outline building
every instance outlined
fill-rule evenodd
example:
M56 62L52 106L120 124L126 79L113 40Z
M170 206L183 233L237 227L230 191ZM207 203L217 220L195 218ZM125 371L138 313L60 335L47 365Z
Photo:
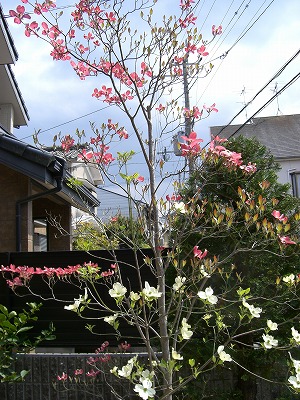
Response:
M278 181L281 183L290 183L294 195L300 197L300 114L295 115L285 115L254 118L251 123L243 125L216 126L210 127L210 134L215 137L216 136L224 137L229 139L242 135L247 138L255 137L259 142L268 148L275 159L279 164L281 168L278 174Z
M130 210L129 206L131 207L131 214L133 219L137 219L140 213L145 212L146 206L144 202L136 200L132 200L130 204L129 203L129 199L127 195L119 193L101 187L97 189L98 196L101 198L101 203L97 209L97 214L101 221L106 222L110 221L112 217L119 215L129 218L130 214Z
M85 212L94 212L99 203L88 186L82 185L75 187L70 184L72 176L68 170L68 165L64 159L48 152L30 145L19 140L13 135L13 129L28 124L29 115L11 67L19 58L0 5L0 239L0 252L25 251L71 250L71 214L72 206Z

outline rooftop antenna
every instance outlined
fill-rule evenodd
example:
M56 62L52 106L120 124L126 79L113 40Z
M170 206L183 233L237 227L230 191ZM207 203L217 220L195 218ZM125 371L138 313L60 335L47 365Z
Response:
M275 84L274 89L271 89L271 91L275 94L276 94L277 110L277 115L276 113L277 117L279 115L283 115L282 111L280 110L279 101L279 96L277 96L278 90L278 82L275 82Z
M246 89L244 85L243 88L240 94L240 96L243 96L243 100L242 104L243 104L245 108L245 112L246 120L248 119L247 110L246 95Z

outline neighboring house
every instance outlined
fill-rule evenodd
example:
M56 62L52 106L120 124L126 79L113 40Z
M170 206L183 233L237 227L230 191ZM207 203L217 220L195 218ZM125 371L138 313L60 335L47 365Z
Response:
M1 4L0 5L0 126L7 132L13 134L13 128L16 127L27 125L29 118L28 112L10 65L14 65L18 58L18 54L15 47L2 11Z
M285 115L254 118L251 123L244 125L230 125L225 127L219 126L210 127L210 132L212 136L219 136L225 138L233 138L242 135L247 138L256 137L259 142L267 147L276 160L280 165L281 169L278 173L278 179L280 183L291 183L292 191L295 196L300 197L300 114L294 115Z
M0 252L24 251L71 250L71 207L73 206L84 211L93 211L99 203L86 185L75 187L69 185L71 176L67 169L67 163L61 158L23 142L13 136L13 128L26 125L29 119L28 113L10 65L15 63L18 57L14 44L6 23L0 5Z
M66 167L68 171L74 179L74 185L80 187L84 186L89 189L89 190L97 199L98 195L97 191L98 189L98 185L102 185L104 183L100 169L98 165L91 160L86 163L79 159L80 150L75 149L71 149L67 154L63 152L61 148L55 149L51 148L46 149L51 153L61 158L65 159L66 163ZM78 208L72 207L72 227L76 228L77 223L92 221L94 221L94 217L93 213L86 212ZM96 215L97 210L94 210Z
M97 190L99 198L101 198L101 203L97 210L97 214L100 219L104 222L108 222L111 218L117 215L121 215L129 218L129 201L128 196L111 191L104 188L98 188ZM132 207L132 217L136 220L142 209L146 209L146 204L141 201L132 201L130 206ZM138 209L138 208L139 206L142 206Z

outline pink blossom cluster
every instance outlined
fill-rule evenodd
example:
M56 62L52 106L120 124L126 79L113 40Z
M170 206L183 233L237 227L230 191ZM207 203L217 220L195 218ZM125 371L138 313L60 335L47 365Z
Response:
M285 245L296 245L296 242L292 240L291 239L289 236L280 236L278 237L280 242Z
M199 138L197 138L197 136L196 132L192 131L189 136L190 137L185 136L181 136L181 138L186 142L180 144L181 148L181 152L183 156L192 157L199 155L199 154L201 150L200 143L204 141L203 140Z
M114 159L111 153L108 152L109 146L104 143L104 136L98 135L95 137L90 137L90 143L91 147L81 149L77 159L87 162L93 162L99 164L105 165L109 165ZM110 134L117 134L120 139L128 139L129 136L127 130L123 127L118 128L118 124L112 123L111 119L108 119L108 122L105 126L108 130ZM61 140L62 150L67 153L71 150L75 143L75 140L69 135L65 135ZM137 182L139 182L144 178L139 177Z
M272 212L272 216L276 219L285 224L288 222L288 217L283 214L279 213L281 212L277 210L273 210Z
M195 258L199 258L201 260L206 257L208 253L207 249L203 250L205 251L200 250L198 246L194 246L193 251L193 252Z
M191 24L195 24L195 23L197 19L197 16L196 18L192 12L191 14L190 14L186 17L183 19L180 18L179 21L179 23L182 28L186 28Z
M36 21L29 23L25 23L24 20L31 19L31 15L27 14L23 5L19 5L15 10L9 10L10 16L14 17L14 22L18 24L24 23L25 27L25 35L28 36L34 35L39 36L46 36L52 47L51 54L54 60L70 60L71 65L80 79L84 79L88 76L92 75L96 75L99 71L118 79L124 84L128 86L134 85L139 88L145 84L146 77L152 77L152 72L147 64L143 60L140 65L140 75L136 72L129 73L120 63L114 63L101 59L99 64L72 60L67 45L67 38L58 38L62 34L57 26L50 26L44 21L39 25ZM113 24L116 20L115 12L105 12L97 6L92 5L89 1L83 0L75 5L76 9L71 15L79 28L81 27L80 23L83 22L83 15L93 16L90 28L97 28L100 24L103 28L105 23ZM112 88L108 88L102 87L102 89L95 89L93 95L95 98L104 97L104 102L118 104L125 101L133 99L132 93L129 89L120 95L112 93ZM91 42L95 47L100 45L99 41L95 39L91 32L88 32L83 35L88 44L76 43L76 49L82 55L91 51L90 46ZM56 4L52 1L48 0L40 4L36 2L34 11L37 15L51 10ZM75 29L70 29L67 37L71 39L75 38ZM27 4L28 1L22 1ZM101 13L103 14L100 18Z
M109 278L113 276L118 268L118 266L115 262L114 264L111 264L111 268L106 271L102 271L101 273L101 277L105 278Z
M183 113L185 118L187 118L200 119L203 115L203 110L205 110L209 115L212 111L214 112L218 112L218 110L215 106L217 105L215 103L210 106L209 107L204 104L202 110L200 110L197 106L193 106L193 109L183 108Z
M92 160L94 162L98 164L107 165L108 165L113 161L115 160L112 155L112 154L107 152L108 148L110 147L103 144L99 144L98 147L99 151L94 151L91 149L85 150L87 149L82 149L78 157L79 160L83 160L84 162L88 162Z
M221 25L217 27L215 26L217 25L212 25L212 35L214 36L221 35L222 33L222 27Z
M192 109L184 108L183 110L185 118L193 118L197 119L201 118L202 114L203 114L203 110L200 111L198 107L194 105Z
M120 352L126 352L130 350L131 346L131 344L126 341L125 342L121 342L118 347L120 347L118 348L122 351Z
M206 56L210 54L206 51L206 47L203 43L200 47L196 48L198 47L194 44L190 42L188 42L185 48L185 52L194 54L195 52L199 54L200 55L205 57Z
M64 268L59 267L57 268L40 267L16 266L12 264L9 266L1 266L0 271L5 277L9 273L12 279L7 279L6 282L12 289L16 288L18 286L26 286L33 276L37 276L38 275L51 280L52 278L62 279L67 278L73 275L80 276L80 270L84 267L93 266L95 273L99 271L98 264L90 263L84 263L83 266L79 264L74 266L68 266Z
M288 221L288 217L277 210L273 210L271 214L275 219L284 224L286 224ZM278 236L278 238L281 244L286 245L294 245L297 243L288 236Z
M182 10L186 10L191 7L192 7L192 3L194 3L194 0L180 0L180 6Z
M222 139L217 136L210 142L210 147L208 153L207 152L208 157L214 156L224 158L224 163L229 169L233 169L238 168L246 172L251 174L256 172L256 165L249 162L247 165L243 164L242 156L241 153L236 153L238 152L231 151L222 145L220 145L228 140L226 139Z
M25 8L24 6L20 5L18 5L16 9L17 10L11 10L9 11L9 15L14 18L14 23L19 24L23 23L23 19L31 19L30 15L26 13ZM49 0L47 0L42 3L38 3L38 2L35 3L34 12L37 15L47 12L56 7L55 1ZM22 0L23 5L24 4L28 4L28 0Z
M120 80L122 84L127 85L125 86L129 87L133 85L138 88L143 87L146 82L146 77L152 77L152 72L149 67L145 62L141 62L141 71L140 75L135 71L130 73L122 67L120 63L111 63L102 59L101 62L96 66L96 69L106 74L114 77ZM104 102L111 104L119 104L128 100L133 100L132 90L127 90L120 95L114 94L112 88L107 88L104 84L101 89L95 88L92 96L96 98L104 98ZM82 76L87 73L86 68L82 74L82 67L80 73ZM77 67L78 70L78 64Z
M182 200L182 196L181 195L177 195L173 193L171 196L169 195L166 196L166 200L170 202L176 202Z

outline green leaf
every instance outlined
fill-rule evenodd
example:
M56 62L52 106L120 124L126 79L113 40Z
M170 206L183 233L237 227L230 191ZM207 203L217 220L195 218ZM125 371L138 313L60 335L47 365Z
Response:
M195 359L189 359L189 365L193 368L195 365Z
M17 330L17 333L19 333L27 331L32 329L34 327L32 326L25 326Z

